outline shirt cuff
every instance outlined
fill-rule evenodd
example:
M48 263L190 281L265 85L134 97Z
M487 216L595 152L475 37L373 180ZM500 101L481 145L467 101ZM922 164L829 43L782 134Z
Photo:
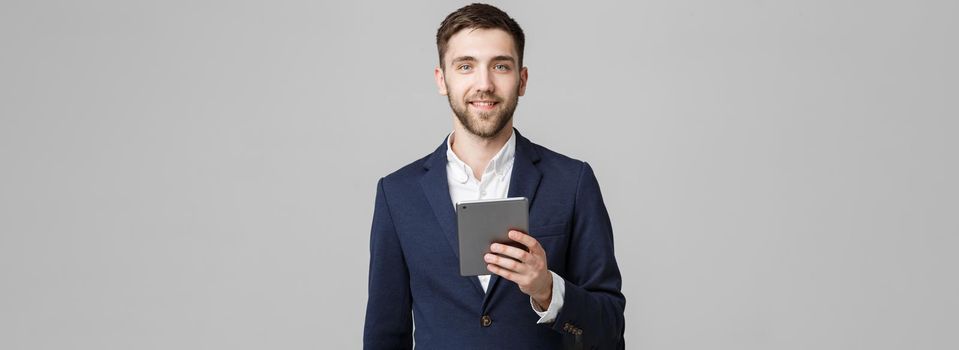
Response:
M544 311L540 309L530 296L530 304L533 309L540 317L536 324L550 323L554 321L559 312L563 306L565 291L565 281L558 275L550 270L553 280L552 295L550 305L547 310Z

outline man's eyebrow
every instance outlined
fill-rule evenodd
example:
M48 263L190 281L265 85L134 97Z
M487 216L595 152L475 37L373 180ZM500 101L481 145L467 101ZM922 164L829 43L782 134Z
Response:
M474 57L470 56L459 56L461 57L457 57L452 60L451 61L451 65L454 64L461 62L470 61L477 61Z
M498 55L500 56L496 56L491 60L494 61L506 61L515 62L515 60L512 56L506 55Z

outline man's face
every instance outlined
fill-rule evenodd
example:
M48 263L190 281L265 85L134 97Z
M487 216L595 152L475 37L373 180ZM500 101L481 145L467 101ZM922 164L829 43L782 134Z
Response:
M447 96L451 107L458 120L469 133L485 138L492 138L499 134L510 121L517 105L519 97L525 93L527 74L526 67L518 67L518 57L513 38L506 32L500 29L464 29L450 37L444 59L444 67L436 67L435 76L440 94Z

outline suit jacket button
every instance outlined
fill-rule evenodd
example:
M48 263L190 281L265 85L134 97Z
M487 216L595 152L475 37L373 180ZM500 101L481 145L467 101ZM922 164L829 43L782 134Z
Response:
M484 327L488 327L491 325L492 321L489 315L483 315L481 318L481 325Z

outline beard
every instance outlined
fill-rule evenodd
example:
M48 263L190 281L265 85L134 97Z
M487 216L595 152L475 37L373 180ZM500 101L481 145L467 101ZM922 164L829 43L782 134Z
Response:
M514 112L518 104L518 85L517 88L509 99L505 101L498 96L488 93L476 94L464 100L460 103L454 103L450 94L447 95L450 106L457 118L467 131L474 135L486 139L491 139L500 133L511 120ZM478 99L496 101L495 109L488 111L484 111L470 110L468 101Z

